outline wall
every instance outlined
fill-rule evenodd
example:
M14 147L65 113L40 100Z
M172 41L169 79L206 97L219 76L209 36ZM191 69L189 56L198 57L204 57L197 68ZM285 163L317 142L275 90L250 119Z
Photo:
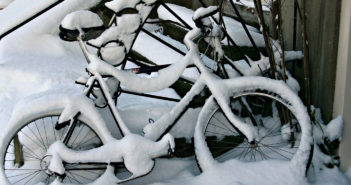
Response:
M351 13L349 9L351 6L351 0L342 0L342 6L340 22L340 27L339 48L337 62L336 85L335 93L334 106L334 110L333 115L336 116L342 114L344 121L344 135L343 140L340 147L339 153L342 161L341 166L344 171L351 167L351 135L346 133L351 133L351 96L350 98L351 90Z
M333 101L335 86L336 62L338 45L339 25L340 11L341 1L339 0L332 1L322 0L306 0L306 13L307 19L306 26L309 48L310 75L311 79L311 98L312 104L322 109L323 117L326 122L332 119ZM284 12L286 18L284 22L284 35L287 49L292 49L293 25L293 1L285 1ZM304 83L303 64L296 64L296 76L299 81L302 88L301 92L305 92ZM297 39L297 46L301 51L301 34L298 34ZM297 33L300 33L300 21L298 21Z

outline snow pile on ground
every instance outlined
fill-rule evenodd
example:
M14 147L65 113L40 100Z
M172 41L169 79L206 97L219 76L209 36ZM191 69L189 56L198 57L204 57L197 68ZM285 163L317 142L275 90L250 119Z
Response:
M0 126L4 129L11 115L14 105L20 101L38 93L42 96L54 93L78 93L83 90L74 84L74 80L81 76L86 76L85 70L86 62L76 42L70 43L62 41L58 38L58 26L63 17L70 12L79 9L83 9L98 2L94 0L67 0L57 7L0 41ZM234 160L223 163L199 175L194 158L187 158L183 159L156 159L155 169L148 175L123 184L192 184L229 184L238 185L271 184L292 184L296 185L306 183L304 179L296 179L292 170L284 163L269 161L257 163L244 163ZM136 132L141 131L145 124L140 119L146 120L150 118L156 119L172 107L174 103L144 98L142 103L135 96L127 95L122 95L119 100L119 106L123 109L121 113L134 126L130 129ZM17 0L0 13L0 22L12 22L6 19L13 16L19 7L28 7L33 10L40 9L49 2L38 1L34 3L28 0ZM338 169L326 169L315 176L319 177L314 184L332 184L345 185L350 183ZM186 128L180 126L175 128L174 134L180 137L188 136L193 133L193 125L199 110L197 109L187 114L182 122ZM136 42L136 50L142 53L149 53L143 48L154 46L155 50L165 48L153 44L143 32ZM166 51L154 60L175 62L179 60L169 61L180 57ZM180 98L171 89L155 93ZM15 23L30 15L25 10L22 15L18 13ZM189 72L195 79L197 74ZM351 176L351 169L346 175ZM192 13L189 11L185 18ZM150 58L158 55L151 54ZM242 30L241 37L245 34ZM166 40L166 36L161 36ZM111 177L107 177L105 182Z
M350 182L351 180L351 168L349 168L346 172L345 174L346 176L349 180Z

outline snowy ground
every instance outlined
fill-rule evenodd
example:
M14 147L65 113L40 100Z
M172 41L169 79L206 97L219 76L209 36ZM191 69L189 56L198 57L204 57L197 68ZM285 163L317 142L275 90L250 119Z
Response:
M43 95L57 93L78 93L82 91L82 87L78 87L73 83L78 77L86 75L85 71L86 63L76 42L68 43L60 40L58 36L58 26L64 15L74 10L84 8L81 5L83 1L86 8L96 0L67 0L53 10L47 13L0 41L0 127L5 128L15 105L35 94ZM194 158L176 159L163 159L156 159L156 166L150 174L124 184L204 184L242 185L269 184L289 184L293 185L308 184L304 179L295 178L293 170L283 163L268 162L246 164L233 160L219 165L201 175ZM147 122L148 118L156 119L172 107L174 103L144 99L128 95L122 95L118 106L122 109L122 114L133 126L132 130L138 132ZM326 169L317 174L313 184L347 185L351 183L346 176L351 180L351 169L344 175L337 169ZM181 121L181 125L173 133L179 136L187 136L193 132L193 128L199 109L189 111ZM148 47L160 48L152 51L162 53L161 62L169 57L176 62L176 54L168 52L144 35L136 42L136 49L142 53L148 53L142 43L148 43ZM29 0L16 0L6 11L0 12L1 25L10 23L7 19L13 15L18 10L16 4L36 6ZM179 98L172 89L168 89L158 93L175 98ZM158 55L152 53L150 57ZM186 134L180 131L187 130ZM184 129L185 124L188 128Z

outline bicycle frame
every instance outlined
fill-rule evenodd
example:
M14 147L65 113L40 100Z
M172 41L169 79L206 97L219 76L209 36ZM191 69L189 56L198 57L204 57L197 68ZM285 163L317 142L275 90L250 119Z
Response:
M201 36L201 30L196 28L195 28L186 35L185 42L189 50L184 60L177 66L181 68L180 74L183 72L186 66L193 64L199 69L200 77L195 83L190 90L172 110L164 115L154 123L146 126L143 131L146 137L155 141L159 139L168 132L170 128L174 125L176 121L185 111L187 107L196 95L200 94L205 87L207 86L210 90L220 106L224 111L229 120L233 123L233 127L246 137L249 141L253 141L257 135L252 127L238 119L231 111L229 104L225 97L227 97L226 93L227 91L223 84L219 82L224 80L223 79L219 79L211 70L204 65L198 53L197 45L193 41ZM80 38L78 40L83 53L87 60L88 64L87 71L92 75L88 81L88 87L84 94L88 97L96 82L100 88L115 121L123 136L131 132L123 120L117 109L114 101L109 92L109 88L103 78L103 76L111 76L120 81L123 85L127 85L119 78L122 71L119 70L99 59L95 58L91 58L92 56L88 51L83 42ZM150 79L148 83L155 83L155 79ZM173 67L178 64L173 64L167 68ZM131 73L130 73L130 75L136 75Z

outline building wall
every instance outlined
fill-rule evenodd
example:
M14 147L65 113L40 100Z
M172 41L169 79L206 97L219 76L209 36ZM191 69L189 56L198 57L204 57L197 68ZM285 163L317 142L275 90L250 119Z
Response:
M336 59L337 59L340 12L341 2L340 0L331 1L321 0L306 0L306 28L309 47L309 70L311 81L311 100L313 105L321 108L324 120L328 123L332 118L335 84ZM294 18L293 14L294 6L293 1L285 1L284 12L284 18L286 18L284 22L284 35L287 49L292 49L293 41L293 22ZM296 76L302 88L302 98L304 98L305 87L304 84L303 64L296 64ZM297 48L302 51L301 39L300 22L298 17L297 26Z
M351 166L351 135L348 133L351 133L351 75L351 13L349 9L351 6L351 0L342 0L342 6L340 22L339 46L337 62L336 83L334 105L334 110L333 115L336 116L342 114L344 121L344 127L343 140L340 146L339 152L341 159L341 166L343 170L348 170Z

